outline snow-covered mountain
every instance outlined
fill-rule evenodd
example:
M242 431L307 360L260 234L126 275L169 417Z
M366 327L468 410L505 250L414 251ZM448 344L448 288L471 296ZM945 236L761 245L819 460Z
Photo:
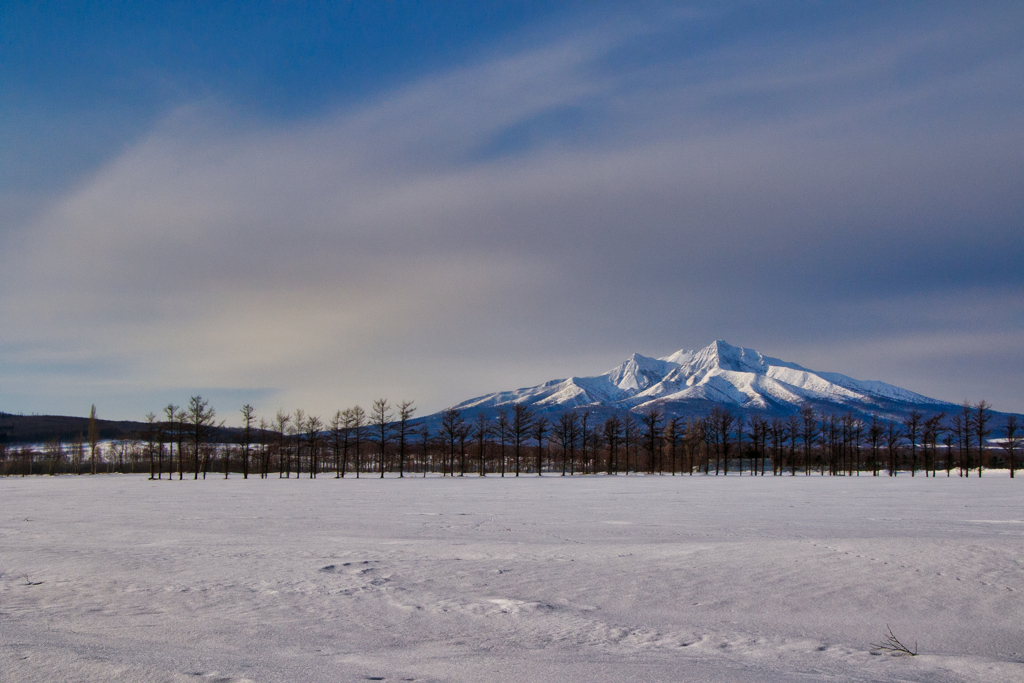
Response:
M779 414L795 413L804 405L841 412L851 411L858 414L876 413L886 416L902 415L914 407L928 413L957 407L883 382L858 380L836 373L812 371L797 364L765 356L752 349L736 347L719 340L698 351L682 350L660 359L635 354L616 367L600 375L553 380L537 386L486 395L466 401L454 407L460 410L490 412L522 402L538 413L559 412L572 408L587 408L601 412L624 410L641 412L656 406L670 416L705 412L712 404L723 404L731 409Z

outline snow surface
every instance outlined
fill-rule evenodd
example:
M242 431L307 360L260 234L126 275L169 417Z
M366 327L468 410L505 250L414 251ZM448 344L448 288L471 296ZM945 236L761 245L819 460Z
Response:
M367 681L1024 681L1024 482L989 472L984 478L651 477L352 479L151 482L138 475L0 479L0 681ZM871 642L881 642L887 626L922 654L915 658L872 654Z

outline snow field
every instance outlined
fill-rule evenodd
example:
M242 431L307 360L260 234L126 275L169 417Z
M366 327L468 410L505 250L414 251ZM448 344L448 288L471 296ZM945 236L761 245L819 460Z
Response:
M601 477L260 480L148 481L142 476L33 477L0 479L0 681L658 681L1024 681L1024 482L988 472L982 479L835 477ZM911 658L872 653L871 644L883 641L886 625L922 655Z

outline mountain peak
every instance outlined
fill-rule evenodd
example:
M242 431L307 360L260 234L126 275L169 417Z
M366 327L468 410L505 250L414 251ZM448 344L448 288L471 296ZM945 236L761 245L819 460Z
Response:
M561 411L577 407L638 411L656 407L671 415L691 414L705 410L710 403L721 403L741 409L781 414L794 413L805 405L830 406L833 410L864 415L875 413L899 415L912 408L938 410L949 405L882 382L861 381L836 373L811 371L797 364L763 356L754 349L734 346L720 339L697 351L681 350L660 359L634 353L618 366L601 375L550 381L535 387L487 395L459 404L458 408L494 408L524 402L543 412Z
M623 363L606 373L609 381L621 390L634 393L643 390L662 379L673 365L664 360L645 356L635 352Z
M717 340L711 344L697 352L689 363L684 366L684 373L689 379L691 384L695 381L700 381L709 372L721 371L766 373L768 366L763 356L755 350L731 345L722 340Z

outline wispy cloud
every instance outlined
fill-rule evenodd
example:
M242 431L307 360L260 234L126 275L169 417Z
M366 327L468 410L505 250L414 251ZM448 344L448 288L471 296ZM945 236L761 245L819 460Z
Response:
M973 319L948 301L962 289L1010 303L1021 293L1019 219L1024 213L1024 172L1019 125L987 116L986 108L1003 106L999 87L1024 85L1017 48L985 53L958 68L947 68L943 25L896 36L879 27L842 36L839 44L813 39L787 46L733 47L609 68L612 55L651 38L651 26L635 24L554 41L422 79L382 96L313 120L272 125L250 122L213 102L180 107L140 141L31 221L3 236L0 365L7 394L31 402L34 387L72 386L69 400L220 388L259 396L265 410L293 404L324 413L378 396L411 397L433 410L485 391L604 368L626 351L666 352L721 336L777 354L788 348L834 349L863 337L877 350L930 330L947 338L970 319L975 333L1012 341L1021 329L1021 311ZM921 380L947 399L980 392L991 375L958 392L938 376ZM833 368L819 352L824 368L856 373L873 367L870 357ZM882 313L901 296L914 299L898 321ZM935 310L957 311L935 332ZM116 410L131 416L159 406L120 406ZM912 72L913 84L903 88L892 75Z

